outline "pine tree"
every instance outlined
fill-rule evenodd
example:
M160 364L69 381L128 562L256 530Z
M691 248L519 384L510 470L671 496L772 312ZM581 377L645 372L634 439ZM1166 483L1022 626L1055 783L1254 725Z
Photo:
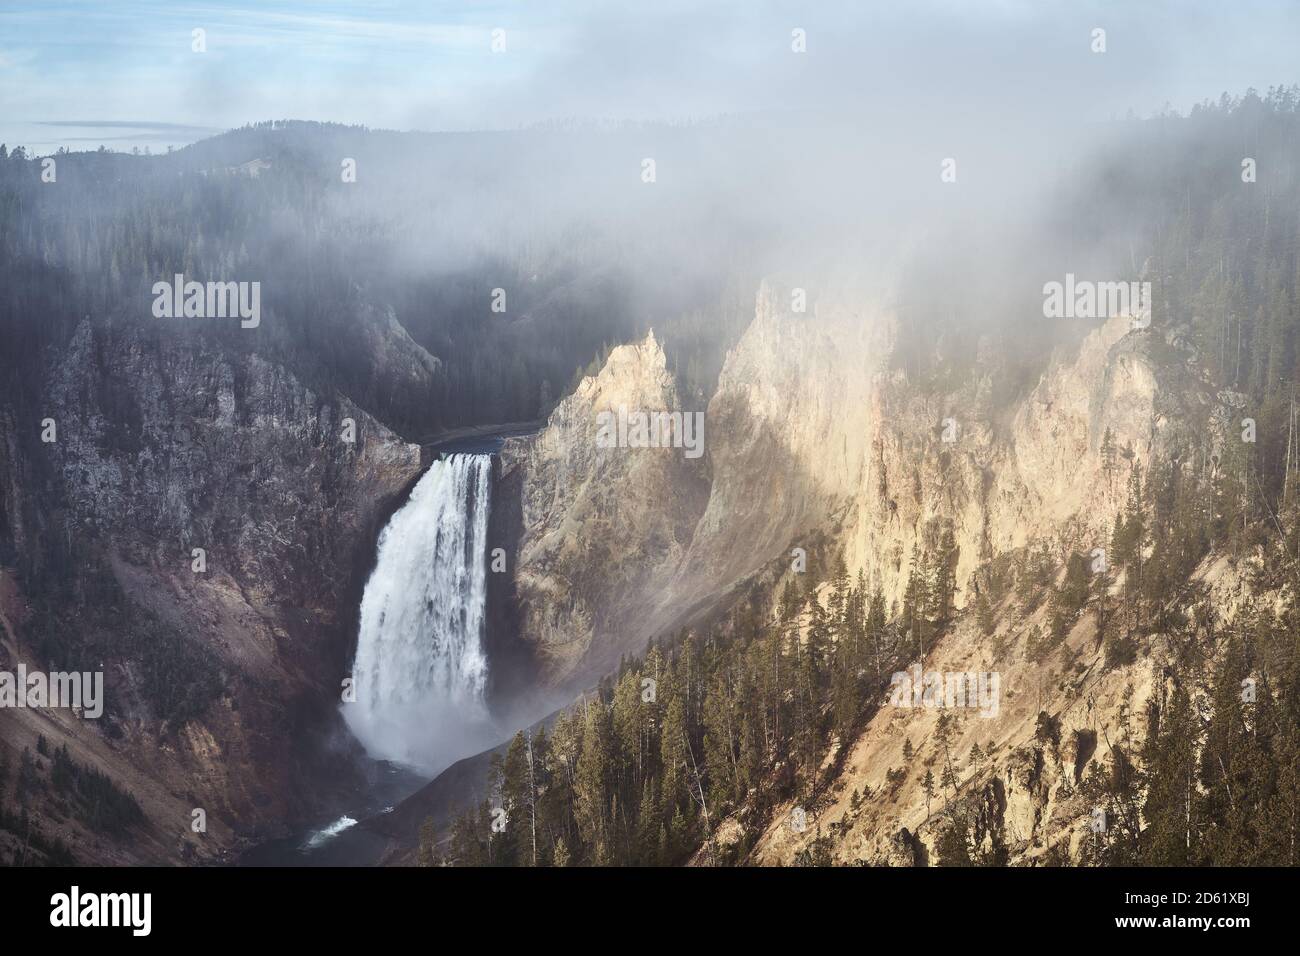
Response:
M1200 862L1201 799L1197 786L1195 760L1198 732L1187 689L1179 682L1165 704L1152 700L1148 712L1148 735L1143 754L1147 778L1147 794L1142 814L1147 823L1144 833L1143 860L1148 865L1195 865Z
M742 796L739 757L740 716L731 693L726 670L721 667L708 688L703 708L704 734L704 762L710 784L709 789L710 799L719 810L729 804L738 803Z
M661 819L669 821L685 797L686 761L686 720L685 707L681 698L674 693L667 706L661 742L662 783L660 797L660 807Z
M500 802L499 806L506 811L506 827L494 836L494 848L496 861L501 865L516 865L522 862L521 853L520 826L525 813L531 811L532 797L529 791L529 781L527 747L524 734L521 730L512 739L504 756L494 756L492 760L494 787Z
M609 842L609 783L610 749L604 707L597 701L588 702L582 733L582 746L574 779L575 818L583 844L590 849L593 863L606 863L611 849Z
M1103 471L1109 483L1117 469L1117 451L1112 430L1109 426L1105 430L1100 448L1100 455Z
M951 525L947 524L940 537L939 550L933 565L933 584L931 590L931 612L938 628L943 629L951 622L957 588L957 570L960 554Z

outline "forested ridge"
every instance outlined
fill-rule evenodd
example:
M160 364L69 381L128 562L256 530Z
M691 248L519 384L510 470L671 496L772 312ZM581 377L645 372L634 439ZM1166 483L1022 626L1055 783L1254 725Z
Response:
M749 278L647 274L646 240L620 239L607 221L554 220L519 198L515 206L498 193L529 188L528 163L548 153L547 134L400 134L327 124L282 122L257 124L163 155L124 155L105 150L54 154L56 181L42 181L42 160L19 147L0 153L0 248L4 253L0 323L14 368L4 394L23 409L38 396L58 351L82 320L139 322L178 336L196 334L234 350L253 350L284 364L322 393L341 391L393 426L419 439L458 425L531 420L547 412L594 360L653 325L680 330L680 371L700 391L707 388L752 293ZM267 317L255 331L211 320L198 329L152 318L152 284L180 274L193 281L259 281ZM428 383L394 381L377 373L369 333L392 315L441 365ZM341 182L340 157L354 158L360 171L356 183ZM253 176L241 166L256 159L268 164ZM492 309L496 288L505 291L502 312Z

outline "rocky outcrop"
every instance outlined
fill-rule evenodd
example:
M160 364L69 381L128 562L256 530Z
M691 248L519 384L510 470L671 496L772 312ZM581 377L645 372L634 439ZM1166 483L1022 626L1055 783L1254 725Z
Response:
M663 622L654 617L662 596L682 562L704 504L708 486L702 459L687 458L682 447L600 447L598 416L602 413L684 411L661 347L651 332L644 341L614 349L600 373L584 379L555 409L541 433L507 442L501 454L503 486L518 469L522 532L513 566L524 638L534 645L543 683L593 677L616 665L620 653L641 647Z
M890 329L889 321L865 321L851 309L827 306L811 316L784 311L786 299L766 284L758 293L755 320L726 360L708 410L708 452L712 478L708 504L668 600L690 605L736 584L756 568L802 542L807 547L806 535L842 513L861 487L870 453L876 388L884 373Z

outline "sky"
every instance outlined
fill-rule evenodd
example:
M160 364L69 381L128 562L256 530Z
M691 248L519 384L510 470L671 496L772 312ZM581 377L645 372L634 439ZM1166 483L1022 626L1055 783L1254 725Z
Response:
M734 114L823 113L865 123L903 110L937 124L1007 126L1009 135L1063 130L1128 114L1148 115L1168 105L1183 111L1202 99L1300 81L1300 5L1289 0L1064 2L1053 0L823 0L794 3L760 0L557 0L436 2L408 0L264 0L260 3L111 0L0 0L0 141L45 153L58 147L166 150L242 124L272 119L310 119L393 129L449 130L514 128L557 120L687 121ZM806 53L791 50L794 29L806 31ZM1092 50L1097 28L1106 30L1106 52ZM203 30L204 51L195 51L194 30Z

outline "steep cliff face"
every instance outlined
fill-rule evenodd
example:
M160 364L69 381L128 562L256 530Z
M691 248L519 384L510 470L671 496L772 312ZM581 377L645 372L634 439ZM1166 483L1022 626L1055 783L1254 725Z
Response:
M602 447L598 439L601 413L683 411L661 347L651 332L644 341L615 349L598 375L586 378L553 412L545 428L533 437L508 440L502 452L502 484L507 487L512 471L521 470L520 496L523 534L518 545L515 578L524 638L534 645L543 683L553 684L596 676L616 664L620 653L639 648L663 622L653 617L661 596L680 565L705 502L708 487L702 458L688 459L682 447Z
M882 306L858 315L841 308L828 307L815 324L775 310L773 296L761 294L756 321L729 358L710 408L713 483L710 505L691 551L696 562L715 566L743 540L744 550L770 557L814 528L829 527L852 569L860 568L892 598L901 598L912 547L935 519L951 522L960 553L957 580L964 583L980 561L1044 537L1095 535L1102 546L1123 491L1101 468L1100 453L1104 435L1141 461L1185 442L1189 423L1204 420L1203 400L1170 388L1158 398L1155 373L1130 319L1118 316L1088 335L1073 356L1061 356L1029 395L1011 409L994 408L988 376L947 395L918 389L903 374L887 369L893 320Z
M337 587L350 571L350 555L338 548L338 533L357 530L374 503L364 494L378 488L391 493L412 476L419 454L348 401L318 398L289 372L254 353L234 355L148 335L133 327L96 328L86 321L72 341L48 392L49 414L58 425L58 440L47 446L72 518L84 534L133 529L118 550L149 541L149 548L131 555L164 566L174 564L189 575L193 547L207 551L209 581L227 577L248 591L250 601L308 602ZM355 441L347 441L348 419L355 423Z
M876 375L886 358L887 324L867 323L849 310L836 310L816 321L782 312L777 294L765 286L759 294L755 320L726 362L703 419L703 457L694 461L677 448L597 448L598 415L610 411L682 411L677 387L653 333L643 342L615 349L598 375L585 379L536 436L510 441L503 452L503 476L520 475L523 533L516 551L522 638L534 644L544 664L541 680L551 684L590 680L616 664L620 654L639 652L650 638L718 603L720 596L795 543L800 534L824 526L832 514L843 514L860 482L870 433L857 425L869 419Z
M512 467L523 472L525 519L518 574L537 607L524 627L524 638L552 646L549 680L584 673L686 620L697 607L724 602L737 583L801 547L812 561L843 556L851 578L859 572L891 602L902 601L913 549L934 548L939 527L952 531L959 608L975 599L978 567L1033 545L1060 559L1106 549L1125 498L1129 466L1203 465L1219 453L1227 412L1173 332L1137 327L1127 315L1107 320L1053 357L1034 386L1008 404L989 372L950 391L920 387L889 365L894 321L887 307L820 304L814 318L783 311L783 296L761 289L753 324L728 356L707 412L707 471L696 472L672 456L602 457L590 450L594 414L617 401L676 407L659 351L649 343L618 350L604 369L561 406L541 435L512 449ZM1159 641L1128 666L1106 667L1094 617L1086 615L1070 630L1062 652L1036 664L1026 645L1031 629L1050 627L1045 605L1025 618L1009 601L994 609L995 634L985 633L969 613L925 655L926 670L999 673L1004 697L995 716L962 715L950 749L964 756L976 742L992 756L960 798L976 803L987 828L1011 833L1017 858L1032 858L1063 842L1077 849L1081 805L1076 785L1107 727L1138 711L1159 681ZM807 810L810 829L792 831L784 808L751 852L755 861L790 863L817 839L832 836L834 859L925 862L933 856L937 828L917 778L891 784L886 773L902 766L905 740L935 769L937 710L884 707L855 741L842 741L826 762L841 775L823 802ZM1226 595L1241 582L1209 566L1198 573ZM853 800L854 790L876 795L864 804ZM636 609L631 616L600 612L621 607ZM998 367L987 355L978 367ZM1053 718L1044 732L1040 712Z
M40 423L6 420L0 459L7 536L26 563L23 574L5 571L5 658L33 669L103 670L108 702L102 720L78 720L63 711L4 711L1 741L12 762L43 733L55 748L67 740L73 758L102 770L141 801L148 834L115 841L89 832L74 818L45 820L46 827L85 847L78 859L161 860L214 855L262 827L293 818L309 806L333 711L349 651L353 611L380 526L392 501L420 471L419 448L404 442L344 397L316 395L283 366L187 330L85 321L59 358L42 407L57 429L54 442L17 441L17 428L39 432ZM193 808L206 810L209 833L200 837L190 827ZM417 355L405 368L427 368ZM400 338L385 354L402 351Z
M894 320L886 305L821 305L814 317L784 311L784 297L764 285L751 326L728 356L706 413L705 470L665 450L595 448L596 415L609 408L679 408L675 387L653 340L615 350L605 368L562 403L538 436L506 446L507 468L523 470L524 533L517 560L522 602L530 609L523 636L543 648L551 681L573 672L598 673L598 654L606 663L723 594L759 567L796 547L813 548L816 533L892 600L902 597L912 550L937 523L950 523L958 550L958 581L964 584L979 562L1037 540L1103 546L1124 493L1123 482L1101 468L1101 446L1108 431L1116 447L1142 464L1154 454L1176 454L1208 412L1209 400L1189 380L1161 392L1145 344L1153 333L1132 330L1132 319L1118 316L1087 335L1075 354L1060 357L1027 397L1010 409L994 408L987 376L949 395L920 390L889 365Z
M1121 462L1207 461L1221 440L1222 407L1172 343L1150 331L1134 329L1128 317L1116 317L1089 333L1073 354L1058 356L1029 394L999 421L989 403L987 379L945 396L920 394L901 375L878 375L867 413L849 425L870 435L858 485L831 540L843 546L850 574L859 569L891 599L900 600L909 572L909 555L935 521L951 526L957 550L958 605L974 597L973 572L980 563L1031 545L1046 545L1060 558L1106 548L1124 496L1122 470L1106 467L1101 448L1108 434ZM1050 627L1046 606L1023 618L1011 602L994 609L996 632L984 633L970 614L925 655L925 671L999 673L1002 703L994 716L959 711L949 748L941 751L935 731L942 710L884 706L858 738L827 758L828 770L841 756L843 770L826 798L805 810L807 827L798 831L788 824L794 805L781 809L751 855L759 863L791 863L818 840L828 840L833 861L932 863L941 822L938 809L950 798L964 801L987 829L1006 833L1013 859L1037 858L1054 846L1075 854L1091 808L1077 791L1080 775L1106 729L1139 712L1159 681L1161 650L1158 642L1131 666L1107 669L1094 616L1085 616L1068 635L1063 652L1035 664L1026 637ZM927 800L917 772L893 782L888 773L923 763L939 778L948 753L961 755L963 792ZM976 743L988 756L983 768L967 767L967 755ZM909 741L918 755L907 760L902 752ZM1051 717L1046 732L1038 715ZM1240 587L1225 578L1219 588Z
M811 316L782 310L787 299L765 285L759 292L754 322L727 358L708 409L708 450L712 476L708 504L665 605L695 602L733 586L759 566L800 544L810 546L805 536L843 514L861 484L869 456L876 391L888 353L888 321L863 321L863 315L832 305Z
M920 394L897 374L879 380L870 417L859 425L869 431L871 448L841 534L850 566L865 568L869 581L880 584L890 599L901 599L911 551L933 522L950 523L958 550L957 581L963 586L980 562L1036 541L1048 541L1061 552L1105 547L1125 490L1118 472L1103 469L1102 444L1108 432L1120 455L1144 465L1152 459L1200 449L1192 434L1206 417L1208 399L1183 375L1175 387L1160 389L1154 364L1146 354L1151 333L1132 330L1130 318L1119 316L1089 333L1073 355L1059 356L1032 391L1009 411L992 408L987 377L949 395ZM972 595L958 595L959 605Z

